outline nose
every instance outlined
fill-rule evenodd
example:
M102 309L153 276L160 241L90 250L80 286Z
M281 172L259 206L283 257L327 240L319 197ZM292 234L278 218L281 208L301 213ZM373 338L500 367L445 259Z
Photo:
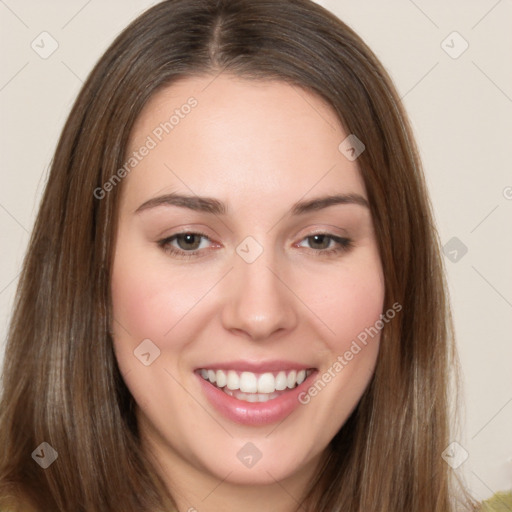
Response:
M226 294L222 315L222 321L224 328L236 334L244 336L255 341L262 341L294 329L298 321L297 300L287 284L286 274L279 268L269 250L263 252L255 262L248 263L235 254L235 265L224 285Z

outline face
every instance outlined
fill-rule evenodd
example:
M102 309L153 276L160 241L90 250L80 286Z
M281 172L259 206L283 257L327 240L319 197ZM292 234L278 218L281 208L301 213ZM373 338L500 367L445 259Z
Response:
M361 333L377 323L382 312L384 293L383 274L364 185L356 161L349 160L338 147L347 136L333 111L316 95L278 81L254 81L224 75L189 78L158 92L144 109L133 130L122 182L122 189L112 278L113 334L116 357L124 379L137 404L137 416L144 445L176 482L192 477L256 486L312 474L324 450L358 403L373 373L379 348L379 333L361 343Z

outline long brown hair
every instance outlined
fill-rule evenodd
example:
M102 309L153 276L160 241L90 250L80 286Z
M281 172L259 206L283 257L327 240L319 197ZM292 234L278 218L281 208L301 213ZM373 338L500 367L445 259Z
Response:
M388 75L366 44L333 14L309 0L167 0L148 10L119 35L89 75L70 113L57 148L21 274L4 361L0 421L0 496L42 511L138 511L169 510L173 502L161 478L140 447L133 400L118 369L109 332L112 320L110 282L120 184L99 200L94 193L123 166L129 135L139 112L156 91L184 77L223 72L256 80L277 79L319 94L335 110L346 132L355 134L367 147L358 160L370 203L385 277L385 311L397 301L404 308L394 321L384 326L376 371L357 408L332 441L328 458L302 499L303 510L357 512L445 512L454 510L454 495L470 506L472 500L451 486L450 469L440 455L449 443L449 379L456 362L446 288L437 235L416 148L402 104ZM30 454L44 441L58 452L58 459L45 470L35 463Z

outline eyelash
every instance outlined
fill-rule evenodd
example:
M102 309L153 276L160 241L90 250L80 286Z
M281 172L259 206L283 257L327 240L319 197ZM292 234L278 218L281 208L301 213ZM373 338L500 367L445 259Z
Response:
M326 233L314 233L303 238L301 241L316 236L323 236L334 241L338 246L337 248L327 249L312 249L314 256L325 257L334 256L340 253L349 251L353 246L353 242L350 238L345 238ZM199 249L189 251L179 250L169 244L181 235L197 235L211 241L209 237L205 234L200 232L184 231L186 232L177 233L164 239L158 241L158 245L167 253L182 259L189 259L198 255L202 251Z

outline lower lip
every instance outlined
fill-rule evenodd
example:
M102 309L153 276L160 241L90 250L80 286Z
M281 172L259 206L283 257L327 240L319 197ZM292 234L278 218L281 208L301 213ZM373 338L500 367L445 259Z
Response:
M239 424L256 426L272 424L283 420L301 405L298 398L299 394L308 388L317 371L313 371L300 385L271 400L264 402L249 402L237 399L228 395L196 373L204 393L215 408L228 419Z

